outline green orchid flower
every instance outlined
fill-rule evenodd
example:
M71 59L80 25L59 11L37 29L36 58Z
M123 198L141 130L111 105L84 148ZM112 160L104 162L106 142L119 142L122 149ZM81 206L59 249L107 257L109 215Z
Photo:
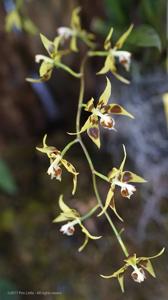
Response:
M49 57L44 55L39 54L35 56L35 61L38 63L42 62L39 69L39 76L41 76L37 79L29 78L25 79L30 82L36 83L41 82L48 81L51 77L54 67L63 69L64 70L73 76L77 78L81 78L81 74L74 71L66 65L61 62L62 57L70 53L70 50L59 50L60 44L61 46L62 37L60 36L56 37L53 41L50 40L42 34L40 34L40 36L42 43L44 47L48 53Z
M131 53L127 51L120 50L131 32L133 28L132 24L127 31L119 38L114 47L111 46L111 41L113 30L113 28L111 28L106 38L104 43L104 47L105 51L90 51L89 55L92 56L105 56L106 58L104 64L104 65L101 70L97 73L98 75L103 74L110 72L118 79L123 82L127 84L129 83L129 81L117 73L116 60L117 58L119 62L126 70L127 71L129 71L130 67L131 59Z
M114 197L114 194L116 186L119 186L121 189L121 196L130 199L130 198L136 190L135 186L131 184L130 183L130 182L139 183L145 183L146 181L145 179L130 171L124 171L124 168L126 160L126 150L124 145L123 144L124 157L119 168L113 168L109 173L107 177L103 175L103 177L106 181L110 183L110 188L107 195L104 208L98 216L101 216L107 209L109 207L113 210L117 217L122 221L124 220L121 217L118 213L116 209ZM101 176L101 174L97 172L95 173L99 176Z
M71 236L74 234L76 225L79 225L81 229L85 236L85 238L84 242L80 247L78 250L80 252L85 248L88 243L89 239L95 240L101 238L101 236L94 236L90 234L86 228L82 223L82 217L80 217L80 215L75 209L71 209L67 204L66 205L63 199L63 195L60 195L59 200L59 206L61 211L60 215L56 217L53 221L55 223L63 222L67 221L69 222L60 227L60 232L69 236Z
M86 30L82 29L81 22L79 14L82 8L78 7L73 10L71 18L70 27L59 27L57 31L59 36L60 36L64 39L62 40L64 41L70 38L70 49L75 52L78 52L77 40L78 38L82 40L88 47L93 48L94 46L94 45L93 41L95 37L94 36L92 33L88 33Z
M77 175L80 173L77 173L73 165L68 161L64 159L63 158L61 152L56 148L52 146L48 146L46 143L46 140L47 136L46 134L43 139L43 146L42 148L36 147L37 150L47 155L50 160L50 165L47 171L47 174L51 176L51 179L55 178L60 181L61 181L62 177L62 166L70 173L73 175L73 187L72 194L74 195L76 190L77 184Z
M99 98L97 106L94 105L94 99L92 98L89 100L87 104L85 104L85 111L87 111L91 113L91 114L81 129L79 133L82 133L86 131L91 140L95 143L98 148L100 148L100 137L99 120L100 117L100 125L106 129L115 130L115 121L111 116L111 114L129 116L127 117L134 118L132 115L121 106L117 104L108 104L108 101L110 97L111 93L111 85L110 80L106 77L107 82L106 85L105 89ZM79 134L77 133L68 133L71 134Z
M102 277L106 279L114 278L118 278L117 279L121 288L122 292L124 292L124 279L125 271L130 267L134 268L133 269L133 271L131 274L132 279L136 282L139 283L143 282L146 278L145 271L147 271L151 276L155 278L156 276L152 265L151 260L160 256L164 253L165 248L163 248L159 253L153 256L149 257L137 257L136 254L133 255L124 260L125 264L118 270L112 274L107 276L105 275L99 275Z

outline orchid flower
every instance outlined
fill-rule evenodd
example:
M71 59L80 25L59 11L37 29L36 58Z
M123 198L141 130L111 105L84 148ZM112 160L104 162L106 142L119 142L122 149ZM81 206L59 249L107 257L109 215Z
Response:
M156 276L152 265L151 260L152 259L156 258L162 255L165 249L164 247L159 253L153 256L149 257L137 257L136 254L130 256L124 260L125 264L118 270L112 274L108 276L104 275L99 275L102 277L106 279L113 278L117 278L118 281L120 285L122 292L124 292L124 278L125 272L130 266L133 270L133 272L131 274L132 279L136 282L139 283L143 282L146 278L145 270L146 271L151 275L151 276L155 278Z
M84 249L90 239L96 240L101 238L101 236L94 236L90 234L86 228L82 223L82 218L81 218L79 213L74 209L72 209L66 204L65 203L63 199L63 195L60 195L59 200L59 206L61 210L61 212L53 221L54 223L63 222L67 221L67 223L61 226L60 231L61 232L66 235L71 236L75 233L75 226L78 225L79 225L81 229L85 236L85 238L84 242L78 250L80 252Z
M99 117L100 119L100 125L106 129L116 130L115 127L115 121L111 116L111 114L122 115L129 116L127 117L134 118L134 117L121 106L117 104L108 104L108 101L110 97L111 93L111 85L110 80L106 77L107 82L106 85L105 89L99 98L97 106L95 107L93 98L91 98L85 106L85 111L87 111L91 113L91 114L81 129L79 133L85 132L86 130L88 135L95 144L96 144L99 149L100 147L100 136L99 121ZM71 134L78 134L76 133L68 133Z
M81 74L75 72L70 68L61 62L62 57L70 53L70 51L68 50L59 50L62 38L61 36L56 37L53 41L50 40L42 34L40 34L41 41L49 56L38 54L35 57L35 61L38 63L42 62L41 63L39 70L39 74L40 78L36 79L28 78L26 79L27 81L36 83L46 81L50 79L53 71L54 67L59 68L61 68L72 75L77 78L81 77Z
M81 22L79 14L82 8L78 7L74 9L72 13L70 27L59 27L57 31L59 36L63 38L63 41L69 39L70 37L70 49L75 52L78 52L77 41L78 37L80 39L90 47L93 48L94 46L93 39L94 41L94 36L92 33L88 33L86 30L82 29Z
M90 51L89 55L92 56L106 56L105 63L104 61L104 65L102 68L97 74L105 74L110 71L116 78L123 82L128 84L130 82L129 81L117 73L116 62L116 58L117 58L119 62L126 70L127 71L129 71L130 67L131 59L131 53L127 51L121 50L120 50L131 32L133 28L132 24L127 31L121 36L114 46L113 48L111 45L111 41L113 30L113 28L111 28L104 43L104 47L105 51Z
M51 177L51 179L55 178L60 181L61 181L62 175L62 166L70 173L73 175L73 187L72 194L74 195L76 190L77 182L77 175L80 173L77 173L73 165L62 157L61 152L56 148L52 146L48 146L46 143L46 141L47 135L45 135L43 139L43 146L42 148L36 147L37 150L41 152L46 154L50 160L50 165L47 171L48 175L52 176Z
M106 179L110 184L110 188L107 195L104 208L98 216L100 216L106 211L109 206L120 220L123 221L123 220L118 214L116 209L114 197L115 187L118 186L121 188L121 196L130 199L130 198L136 190L135 186L129 183L131 182L140 183L144 183L147 181L146 180L134 173L130 171L125 171L123 170L125 165L126 157L126 150L124 145L123 144L124 156L123 160L119 168L120 169L114 168L109 172L108 177L105 177ZM95 173L99 174L98 172Z

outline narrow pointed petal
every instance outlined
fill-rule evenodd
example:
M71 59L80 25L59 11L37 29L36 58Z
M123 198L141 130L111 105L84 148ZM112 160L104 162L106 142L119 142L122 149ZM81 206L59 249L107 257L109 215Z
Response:
M108 174L108 178L110 181L120 173L120 170L116 168L112 168L112 169Z
M106 86L104 90L99 99L97 107L98 108L106 105L110 97L111 93L111 83L109 79L108 78L107 76L106 79Z
M111 187L110 188L107 195L105 202L105 205L102 210L98 215L98 217L99 217L106 212L107 209L110 205L112 199L114 195L114 192Z
M81 226L82 230L83 233L88 236L88 238L95 240L102 238L102 236L94 236L90 234L88 230L87 230L85 226L84 227L82 223L78 224Z
M77 175L80 173L77 173L73 165L64 159L61 159L61 162L67 170L68 172L73 174L73 186L72 195L74 195L76 191L77 183Z
M118 214L118 213L115 206L115 201L113 196L110 204L110 207L118 218L122 223L123 221L122 217Z
M114 57L110 54L109 54L105 60L104 65L101 70L96 74L99 75L100 75L108 73L110 70L112 73L116 72L115 61Z
M113 30L113 28L111 28L105 40L104 44L104 48L105 50L109 50L111 47L111 41Z
M139 261L141 262L139 263L143 269L145 269L151 276L155 278L156 277L155 272L153 268L152 264L150 260L141 260L143 261Z
M125 166L126 156L127 158L126 149L124 145L123 144L124 157L122 163L121 161L120 169L119 167L120 172L123 172L124 166Z
M119 275L117 278L121 289L122 293L124 293L124 275L122 274L123 275Z
M70 49L75 52L78 52L77 41L77 40L76 36L72 36L70 42Z
M122 171L122 176L121 181L124 182L132 182L143 183L147 182L145 179L139 176L132 172L128 171L124 171L123 173Z
M71 163L64 159L61 159L61 163L62 163L69 173L71 173L75 175L78 175L80 173L77 173L74 167Z
M115 77L122 82L126 84L130 84L130 81L120 75L115 71L116 72L112 72Z
M120 37L116 43L114 48L119 49L121 49L126 40L130 34L134 26L135 25L131 24L127 31Z
M141 257L137 258L137 262L139 262L141 260L152 259L156 258L160 256L164 253L165 249L166 248L162 248L162 250L160 252L153 256L147 257Z
M85 239L83 243L79 248L78 250L79 252L83 251L83 249L87 246L89 239L90 238L86 235L85 234Z
M66 213L67 212L71 211L72 209L67 205L65 203L63 199L63 195L60 195L59 200L59 206L62 211Z
M44 60L41 64L40 69L39 67L39 72L40 78L41 78L45 81L49 80L51 77L53 69L53 64L45 61Z
M80 31L81 29L81 23L79 14L81 10L81 7L77 7L73 10L71 18L71 22L70 23L72 28Z
M98 121L98 117L93 115L91 117L91 125L87 130L88 135L91 139L96 145L99 149L100 147L100 133Z
M40 34L41 42L42 40L43 45L49 54L50 55L54 52L55 48L54 45L55 44L46 37L42 34Z
M26 81L32 83L41 83L45 81L43 78L26 78Z
M90 116L89 117L84 124L79 132L73 133L67 133L70 135L77 135L77 134L85 132L86 130L92 126L92 115Z
M127 116L131 118L134 118L133 115L126 110L121 106L117 104L111 104L107 105L104 105L101 110L102 113L108 113L112 114L123 115Z
M85 111L92 112L95 107L94 106L94 98L92 98L86 103L85 110Z

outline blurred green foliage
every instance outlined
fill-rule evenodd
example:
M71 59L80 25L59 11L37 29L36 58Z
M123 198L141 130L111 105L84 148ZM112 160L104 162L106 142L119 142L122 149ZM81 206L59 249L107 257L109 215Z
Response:
M17 190L17 187L13 176L12 175L10 170L6 163L1 159L0 160L0 188L4 191L11 195L12 195L16 194Z

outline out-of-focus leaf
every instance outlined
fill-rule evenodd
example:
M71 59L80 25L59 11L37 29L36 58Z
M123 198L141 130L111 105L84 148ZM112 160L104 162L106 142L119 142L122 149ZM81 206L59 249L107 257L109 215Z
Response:
M159 51L161 51L161 41L159 36L155 29L153 27L146 25L141 25L133 30L130 36L129 38L128 36L128 42L137 46L144 47L154 47L158 48Z
M0 160L0 188L9 194L13 195L16 194L17 191L17 187L14 179L10 171L10 170L7 165L3 160Z
M166 94L163 94L163 101L165 114L167 125L168 128L168 93L164 93Z
M0 279L0 297L1 297L0 299L5 300L10 300L8 299L16 300L20 300L20 296L16 293L16 294L11 292L16 291L17 291L17 287L10 281L5 279Z

